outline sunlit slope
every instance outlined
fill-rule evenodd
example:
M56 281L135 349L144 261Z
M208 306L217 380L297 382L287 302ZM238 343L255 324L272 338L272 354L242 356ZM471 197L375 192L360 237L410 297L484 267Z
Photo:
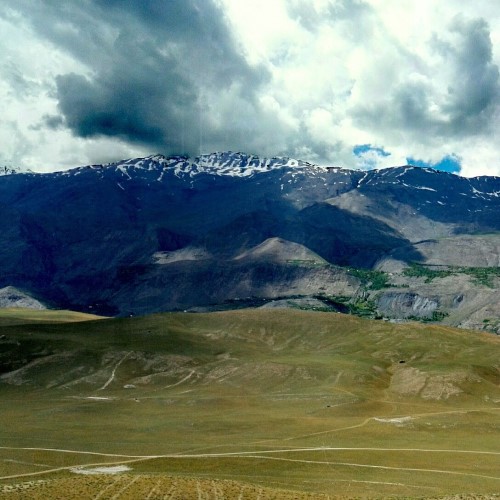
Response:
M42 323L66 323L104 319L103 317L94 315L71 311L57 310L43 310L16 308L0 308L0 326L6 326L19 324Z
M208 314L172 314L67 324L36 324L1 327L0 428L0 473L6 482L71 477L70 466L100 463L128 463L131 475L169 475L175 477L241 481L267 487L299 490L334 495L429 496L470 492L487 495L500 490L500 416L500 340L495 336L420 324L397 325L336 314L275 310L247 310Z
M64 380L50 382L51 387L75 391L101 391L101 382L106 384L106 394L116 391L122 395L124 385L135 385L141 396L150 391L157 391L170 382L177 383L186 375L185 387L210 387L214 381L220 386L236 387L240 390L264 392L278 388L285 391L299 387L312 389L340 387L352 389L359 396L380 389L387 390L402 397L413 396L419 399L447 401L452 395L466 399L482 399L496 389L499 338L489 335L484 335L443 327L416 324L396 325L385 322L368 321L341 314L275 310L246 310L209 314L168 314L137 318L104 320L78 324L50 323L46 312L39 317L22 315L23 321L31 324L1 328L4 335L2 349L4 353L14 344L19 348L11 357L20 356L23 370L32 381L27 385L39 388L47 387L39 376L42 369L49 377L52 367L51 356L66 356L66 365L89 373L82 378L68 372ZM61 315L60 320L74 319L73 313L55 313ZM13 373L3 369L3 380L8 382ZM442 393L432 393L429 388L442 385ZM405 378L413 380L413 384L404 385ZM421 380L421 390L417 390L416 380ZM129 387L125 394L134 394Z

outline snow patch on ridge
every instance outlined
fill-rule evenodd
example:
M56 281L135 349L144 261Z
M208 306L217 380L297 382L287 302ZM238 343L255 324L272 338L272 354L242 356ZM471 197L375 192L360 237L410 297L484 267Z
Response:
M284 156L270 158L238 152L227 151L201 155L193 158L179 155L167 156L158 154L140 158L132 158L106 164L84 166L56 173L37 173L5 166L0 168L0 176L7 176L15 174L24 174L63 177L85 176L91 174L101 179L109 178L115 174L119 174L119 181L115 179L115 185L122 190L126 190L128 183L137 180L144 180L148 183L168 183L180 181L189 183L192 189L195 182L219 178L251 179L259 175L281 170L283 192L297 183L301 184L307 178L316 180L326 187L328 173L352 177L353 171L336 166L322 166L305 161ZM392 185L433 193L437 192L445 176L452 182L460 176L427 168L407 165L367 171L360 175L355 188L365 189L369 186ZM488 201L500 197L500 177L482 177L467 178L468 186L463 190L472 198ZM339 183L338 177L334 183Z
M268 158L236 152L218 152L190 158L183 156L172 156L154 155L143 158L135 158L102 165L92 165L58 173L61 175L75 175L84 171L93 170L98 170L102 175L111 169L118 171L128 180L137 175L144 176L151 172L155 172L155 181L162 182L166 173L170 172L178 178L193 178L203 174L207 175L246 178L252 177L257 174L264 173L279 169L295 169L306 171L312 175L316 175L321 172L327 172L333 169L337 172L342 169L338 167L322 167L308 162L287 157L278 157Z

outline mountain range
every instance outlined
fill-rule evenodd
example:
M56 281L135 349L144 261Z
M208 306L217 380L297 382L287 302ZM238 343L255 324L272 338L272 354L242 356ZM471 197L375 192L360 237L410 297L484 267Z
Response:
M426 168L404 166L364 172L336 167L325 167L289 158L267 158L226 151L193 158L157 155L45 174L3 168L0 173L0 288L15 290L51 307L122 316L174 310L204 311L249 306L310 308L353 313L394 320L413 319L438 321L465 327L500 331L500 177L467 178Z

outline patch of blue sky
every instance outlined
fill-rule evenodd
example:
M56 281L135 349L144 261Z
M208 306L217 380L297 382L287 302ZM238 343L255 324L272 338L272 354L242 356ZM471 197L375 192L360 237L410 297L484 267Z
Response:
M461 169L460 159L453 155L449 155L442 158L439 162L435 163L428 162L410 157L407 157L407 161L409 165L427 168L433 168L433 169L451 173L459 173Z
M369 152L372 152L378 154L376 155L387 157L385 156L390 156L390 153L386 152L383 148L375 147L370 144L365 144L361 145L357 145L353 148L353 152L355 156L361 156Z

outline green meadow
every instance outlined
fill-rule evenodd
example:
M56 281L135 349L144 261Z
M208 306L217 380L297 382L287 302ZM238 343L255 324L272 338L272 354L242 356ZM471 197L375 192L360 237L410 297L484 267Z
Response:
M493 335L419 323L395 324L334 313L250 309L206 314L173 313L126 319L106 319L66 312L9 310L0 313L0 498L11 498L344 498L366 497L375 498L490 498L500 492L500 339Z

